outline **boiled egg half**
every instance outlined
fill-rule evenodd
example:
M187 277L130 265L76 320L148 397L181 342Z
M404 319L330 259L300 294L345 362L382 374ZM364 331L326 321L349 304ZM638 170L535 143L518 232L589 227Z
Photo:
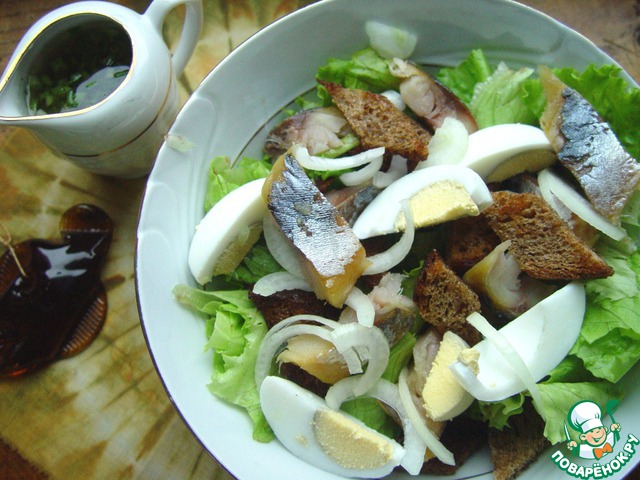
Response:
M462 387L480 401L499 401L527 389L527 384L523 379L527 378L533 382L538 382L562 361L571 349L578 337L583 321L586 304L584 286L577 282L572 282L553 293L499 330L500 338L508 343L508 349L500 349L495 342L485 338L471 349L463 351L456 362L452 363L449 368ZM508 359L514 350L519 357L518 362Z
M418 228L434 225L466 216L477 215L492 202L491 194L482 178L470 168L458 165L436 165L411 172L395 181L379 194L362 212L352 227L356 236L361 239L403 231L406 223L401 204L407 199L414 221L414 225Z
M393 440L368 427L353 417L341 411L329 408L324 399L281 377L267 376L260 386L260 398L262 409L267 420L279 441L293 454L302 460L318 468L344 477L365 478L379 478L388 475L401 461L405 453L405 448Z
M188 262L191 273L200 284L204 284L210 280L212 276L233 271L237 265L259 237L262 230L262 222L267 210L266 204L262 197L262 188L266 179L261 178L247 183L230 192L211 208L197 226L190 247Z
M542 129L529 125L516 123L493 125L468 134L464 124L449 116L437 130L429 144L429 154L426 160L420 163L417 168L423 168L436 165L455 164L466 166L478 173L486 182L499 182L522 172L536 172L556 162L556 156L546 135Z

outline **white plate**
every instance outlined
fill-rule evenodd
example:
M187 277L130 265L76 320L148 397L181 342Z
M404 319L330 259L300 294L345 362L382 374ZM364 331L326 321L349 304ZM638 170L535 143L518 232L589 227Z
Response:
M171 134L186 136L195 146L191 151L179 152L163 145L150 176L140 215L136 258L137 292L142 324L155 365L170 397L186 423L203 445L231 474L242 480L257 479L299 480L328 479L337 477L311 467L289 454L277 441L262 445L252 440L250 420L243 412L213 397L206 387L211 375L211 357L202 353L205 341L203 320L177 303L170 292L179 282L194 285L187 266L187 254L194 228L201 218L209 161L218 154L235 159L244 149L256 154L260 139L250 142L256 132L294 98L313 87L315 70L330 57L345 57L368 44L363 24L374 18L419 33L419 42L413 58L420 62L442 65L453 65L464 59L473 48L482 48L492 63L503 60L510 66L531 65L572 66L580 70L590 63L614 63L612 59L579 34L535 10L509 1L495 0L331 0L315 4L293 13L256 34L215 67L188 101L171 130ZM633 386L615 416L625 432L640 435L640 419L633 413L640 400L639 371L636 367L627 380ZM562 478L565 474L553 464L547 453L523 474L521 478ZM474 456L455 478L479 474L481 478L491 478L491 465L485 451ZM629 472L628 464L621 472Z

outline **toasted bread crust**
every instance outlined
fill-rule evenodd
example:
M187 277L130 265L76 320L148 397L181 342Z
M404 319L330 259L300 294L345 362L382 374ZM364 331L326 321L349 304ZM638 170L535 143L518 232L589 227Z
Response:
M510 250L522 270L533 278L544 280L577 280L603 278L613 274L613 269L572 232L570 228L540 196L530 193L517 193L506 191L493 192L494 203L481 214L502 241L512 240Z
M494 466L494 480L511 480L515 478L533 462L551 443L543 435L545 425L544 421L537 413L531 403L526 402L522 413L510 419L510 427L500 431L496 429L489 429L488 435L492 461Z
M479 216L467 216L448 223L447 241L445 246L444 257L446 262L457 274L462 276L466 271L485 257L500 243L500 239L491 228L483 217Z
M481 310L481 305L478 297L455 272L446 265L436 250L434 250L428 254L418 278L414 292L413 298L418 307L420 313L426 322L432 325L442 334L447 331L452 331L461 337L470 345L474 345L482 339L480 334L466 319L468 315Z
M264 317L269 329L284 319L297 314L314 314L337 320L340 314L340 310L332 306L326 302L317 298L314 293L295 289L297 290L285 290L277 292L269 296L262 296L249 291L249 297L253 302L256 307Z
M435 458L431 459L423 464L421 471L422 474L444 475L451 475L457 471L470 457L487 443L487 434L488 428L486 423L478 420L475 420L465 415L460 415L447 422L441 438L442 443L454 454L455 465L448 465Z
M363 90L346 88L332 82L321 82L331 96L335 104L342 112L353 130L360 139L362 147L366 149L381 147L385 147L389 153L401 155L408 160L408 170L413 170L416 164L426 158L428 154L428 145L431 135L427 130L407 115L396 108L385 96Z

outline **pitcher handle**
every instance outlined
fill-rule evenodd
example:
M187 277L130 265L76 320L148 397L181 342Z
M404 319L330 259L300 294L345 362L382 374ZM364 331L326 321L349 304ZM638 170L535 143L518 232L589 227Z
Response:
M149 19L162 38L162 29L165 17L172 10L178 6L184 4L186 8L185 18L182 28L181 35L176 48L172 55L172 64L177 78L181 75L196 46L202 28L203 18L203 13L202 0L155 0L149 6L143 15Z

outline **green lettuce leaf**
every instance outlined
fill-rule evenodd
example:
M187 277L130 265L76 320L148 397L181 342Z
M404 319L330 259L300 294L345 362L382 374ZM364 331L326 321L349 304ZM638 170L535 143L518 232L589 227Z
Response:
M284 270L270 253L263 239L252 247L236 269L231 273L224 276L226 284L233 287L243 288L247 288L268 274Z
M573 355L568 355L550 372L546 383L574 383L595 381L599 381L593 374L586 369L581 359Z
M640 357L640 335L629 329L618 328L610 331L606 335L591 343L586 340L582 333L570 353L582 359L586 368L596 376L614 382L619 381L637 362Z
M542 399L542 406L535 406L546 421L544 435L552 444L567 441L564 428L567 414L576 403L583 400L591 400L604 408L607 402L612 399L620 399L622 392L620 387L605 381L598 382L564 383L539 383L539 389Z
M463 101L468 105L471 102L476 84L486 81L490 77L494 70L489 64L482 50L474 49L466 59L457 66L452 68L444 68L439 70L436 75L436 79L444 85Z
M238 187L258 178L265 178L269 173L271 169L271 165L269 161L265 160L259 160L246 157L239 160L232 166L229 158L222 156L217 156L211 162L208 175L207 189L205 195L204 208L207 213L217 202L227 194Z
M397 383L401 372L408 364L412 358L413 352L413 348L417 340L413 334L407 332L390 350L390 355L388 364L382 376L385 379L393 383Z
M596 251L615 271L614 275L603 279L593 280L585 283L585 290L587 294L587 306L583 323L579 337L571 352L583 361L586 368L596 376L616 383L640 358L640 287L640 253L629 239L617 242L606 238L596 245ZM638 199L636 195L625 210L623 226L638 224Z
M389 416L378 400L370 397L361 397L344 402L341 406L340 409L363 422L367 426L390 438L397 438L402 431L398 424Z
M206 328L207 341L205 345L205 351L212 350L213 358L213 374L208 388L215 395L231 403L244 408L248 413L253 423L253 439L262 442L269 442L275 437L261 410L259 396L254 377L254 373L259 347L267 331L267 326L264 319L248 297L248 292L244 290L214 291L204 291L184 285L178 285L172 290L177 300L207 315Z
M528 92L522 89L535 70L529 68L522 68L518 70L509 69L505 63L500 63L498 67L490 77L475 86L474 93L470 103L470 108L480 128L484 128L498 124L513 123L519 123L537 125L539 120L530 109L523 98Z
M479 401L474 404L475 405L471 411L472 416L488 423L490 427L501 430L509 425L509 420L511 416L519 414L523 412L523 407L526 396L523 392L500 401L494 402L485 402Z
M348 88L365 90L377 93L390 89L397 90L399 86L399 79L392 75L389 70L388 61L375 52L372 48L368 47L355 53L351 58L346 60L334 58L329 59L326 64L318 69L315 79L336 83ZM331 100L326 89L319 84L318 89L318 96L324 100L324 105L331 105Z

